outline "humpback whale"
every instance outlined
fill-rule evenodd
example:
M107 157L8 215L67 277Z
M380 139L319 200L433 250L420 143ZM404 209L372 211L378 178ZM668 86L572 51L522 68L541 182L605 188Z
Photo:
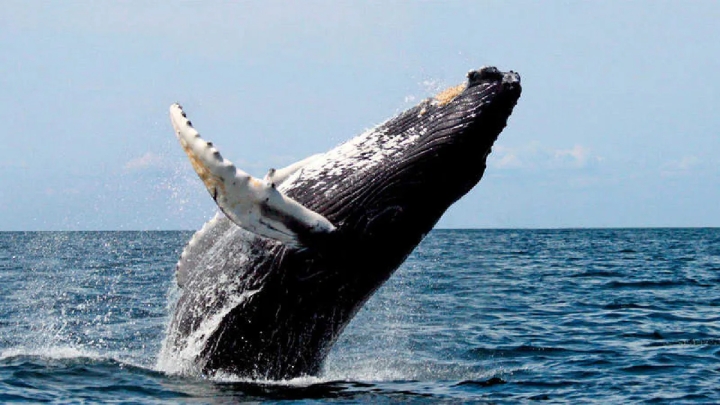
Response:
M220 372L255 379L284 379L320 373L322 362L344 328L373 293L386 281L432 228L449 206L472 189L483 176L491 147L504 127L521 94L520 76L514 72L502 72L491 66L468 72L466 81L422 102L328 152L312 156L281 170L270 170L263 180L250 176L223 157L214 145L202 138L178 103L170 107L170 116L175 132L193 167L219 208L218 214L195 233L183 251L176 268L178 295L159 359L180 372L214 375Z

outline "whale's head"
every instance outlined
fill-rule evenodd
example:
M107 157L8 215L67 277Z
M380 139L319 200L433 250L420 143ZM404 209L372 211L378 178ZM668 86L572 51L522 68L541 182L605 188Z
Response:
M354 249L343 243L343 254L365 258L368 251L381 258L392 257L393 266L403 259L435 224L449 206L463 196L481 179L486 167L486 160L496 139L505 126L521 94L520 76L514 72L502 72L492 66L468 72L465 83L448 89L336 148L303 170L290 182L287 193L309 208L323 215L336 225L339 238L344 234L356 241Z

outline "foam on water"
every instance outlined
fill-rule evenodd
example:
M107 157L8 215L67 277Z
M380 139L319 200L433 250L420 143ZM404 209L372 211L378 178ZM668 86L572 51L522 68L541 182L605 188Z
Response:
M203 320L199 327L183 340L183 344L180 348L172 345L167 338L164 343L156 364L156 369L169 374L188 375L202 375L202 365L195 360L205 347L207 339L218 327L227 314L258 291L258 289L253 291L247 291L239 295L232 295L225 302L223 308L215 312L209 317Z
M0 360L24 356L31 357L38 357L56 360L64 359L85 358L98 360L108 358L94 350L90 350L68 346L60 346L56 347L41 348L33 347L18 347L8 348L0 351Z
M269 385L280 386L301 387L305 387L317 384L320 384L332 381L326 378L313 376L305 376L284 380L253 379L244 377L241 377L231 373L221 372L217 372L209 378L213 381L220 383L243 383Z

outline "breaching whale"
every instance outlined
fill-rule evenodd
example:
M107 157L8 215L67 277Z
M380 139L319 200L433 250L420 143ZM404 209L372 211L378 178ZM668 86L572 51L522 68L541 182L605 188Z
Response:
M317 374L334 341L368 298L388 279L452 204L469 191L482 178L490 149L505 125L521 93L520 76L512 71L504 73L491 66L468 72L466 82L427 100L323 154L315 155L281 170L271 170L263 180L251 177L224 158L212 144L201 137L178 104L170 106L171 121L181 145L221 212L197 231L183 251L176 270L179 293L160 358L181 372L209 375L221 372L254 379L284 379Z

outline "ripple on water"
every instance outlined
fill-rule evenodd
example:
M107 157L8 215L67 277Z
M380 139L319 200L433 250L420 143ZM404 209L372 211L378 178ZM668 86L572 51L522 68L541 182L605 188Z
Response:
M192 233L105 232L0 234L0 402L17 401L37 402L232 403L248 401L280 401L364 403L410 402L414 403L463 402L515 403L542 400L571 403L614 402L718 403L720 329L718 275L720 230L647 229L609 230L511 230L433 231L382 289L367 304L347 328L330 355L321 376L284 381L244 381L232 376L170 376L153 369L165 327L177 254Z

